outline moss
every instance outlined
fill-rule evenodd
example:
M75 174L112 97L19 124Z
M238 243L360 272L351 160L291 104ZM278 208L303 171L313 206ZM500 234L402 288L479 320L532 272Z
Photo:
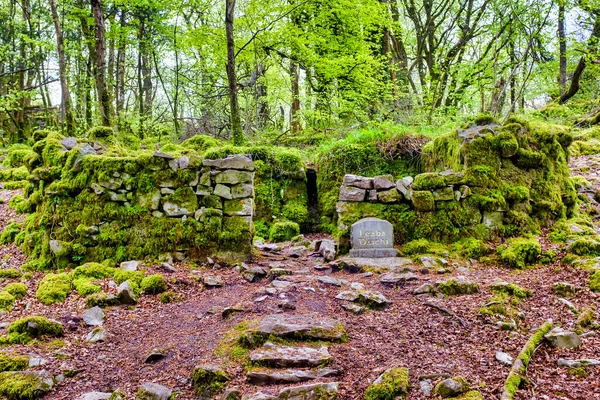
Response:
M0 395L4 396L9 400L33 400L38 398L43 392L37 389L39 382L35 376L31 374L26 374L19 372L2 372L0 375Z
M443 381L435 385L434 392L443 398L447 398L451 396L450 395L454 394L454 392L448 392L448 388L447 390L445 385L444 387ZM469 385L465 378L461 376L457 376L452 378L451 379L456 382L462 386L462 391L465 392L469 389Z
M577 239L568 246L567 251L570 253L581 256L600 256L600 242L590 239Z
M600 292L600 270L594 270L591 275L589 283L589 289L595 292Z
M164 304L166 304L180 301L182 300L181 296L177 295L175 292L171 291L166 291L162 293L161 293L159 297L159 301Z
M435 208L435 200L433 194L429 191L414 191L412 194L412 201L414 208L418 211L426 212L427 211L433 211Z
M195 393L202 398L212 398L223 390L226 384L230 379L230 378L225 371L217 367L211 368L196 367L192 373L192 386Z
M371 384L367 389L365 393L365 400L392 400L400 398L405 398L409 387L409 373L407 368L392 368L384 373L381 377L379 382Z
M46 319L45 317L39 316L29 316L12 322L8 327L7 332L9 335L14 334L24 334L31 338L36 338L45 336L60 337L64 334L64 328L60 323Z
M481 240L473 238L467 238L461 240L453 245L452 248L463 257L468 258L473 258L478 259L490 253L490 247Z
M522 299L530 297L533 295L533 291L519 286L513 283L510 283L506 285L494 285L490 286L490 289L498 293L504 294L515 297L519 299Z
M462 282L455 279L450 279L441 283L437 286L437 290L441 293L448 296L455 295L473 294L479 292L479 287L476 283L472 282Z
M36 294L36 298L45 305L50 305L55 303L59 303L65 300L71 290L71 277L65 273L58 274L50 273L44 277L40 283Z
M153 294L158 294L164 292L168 290L168 286L163 276L159 274L153 274L155 275L150 275L142 279L140 286L141 290L146 293Z
M1 292L0 293L0 310L8 311L12 310L15 301L15 297L11 294L7 292L3 291Z
M436 173L423 173L416 176L412 186L414 190L426 190L443 188L447 186L446 180L444 176Z
M118 305L120 304L119 300L114 295L110 295L104 292L100 292L98 293L94 293L86 297L86 306L89 308L96 306L103 308L106 307Z
M143 272L139 271L128 271L117 269L115 271L113 279L118 285L128 280L140 285L144 276Z
M14 268L10 268L8 269L0 269L0 278L13 279L20 278L23 274L18 270Z
M494 139L494 144L499 151L502 157L511 157L518 153L519 148L519 144L517 140L513 134L505 131L498 134Z
M305 224L309 219L308 208L305 201L291 201L285 202L281 213L284 218L288 220L296 223L299 225Z
M17 371L27 369L29 366L29 357L18 355L10 355L6 353L0 353L0 372L11 371Z
M15 297L17 299L19 299L23 297L27 294L27 286L23 283L8 283L3 289L3 291L9 293Z
M513 238L508 240L508 245L503 245L498 247L497 252L501 261L513 268L520 268L537 263L539 257L541 253L541 247L536 238Z
M504 199L516 202L521 202L529 199L530 197L529 189L524 186L516 185L518 186L511 186L504 188L503 193Z
M100 139L101 140L109 137L114 136L115 132L114 131L111 127L105 126L96 126L98 127L91 128L87 133L88 138L92 140Z
M76 268L72 273L73 280L82 278L95 279L102 279L110 277L115 273L115 269L96 262L91 262L80 266Z
M475 390L471 390L452 399L457 400L486 400L483 396L479 391Z
M9 222L0 236L0 244L8 244L14 242L14 240L17 234L21 231L21 225L15 222Z
M269 234L269 240L272 242L282 242L290 240L295 236L300 235L300 229L298 224L294 222L277 222L272 225Z
M199 152L203 152L207 150L212 147L218 147L221 143L220 141L210 136L204 135L195 135L181 143L181 146Z
M92 282L95 280L88 278L79 278L72 281L73 286L80 296L85 297L91 294L99 292L103 289L101 286Z

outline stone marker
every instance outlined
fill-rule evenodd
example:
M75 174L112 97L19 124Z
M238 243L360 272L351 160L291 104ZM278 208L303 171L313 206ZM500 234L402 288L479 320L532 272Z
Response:
M393 248L393 228L390 222L376 218L364 218L353 224L351 228L351 240L352 248L350 251L350 257L364 257L371 258L394 257L397 255L397 250Z

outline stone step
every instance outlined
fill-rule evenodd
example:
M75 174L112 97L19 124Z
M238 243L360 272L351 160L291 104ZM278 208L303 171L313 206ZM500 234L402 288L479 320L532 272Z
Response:
M263 366L284 368L291 367L313 367L322 366L331 362L332 358L328 351L327 347L323 346L319 348L300 346L293 346L277 345L267 341L261 348L252 351L249 356L252 363Z
M278 395L270 395L260 392L250 395L244 395L241 400L325 400L334 400L338 398L339 382L329 382L325 383L321 383L317 383L285 388L280 391Z
M306 369L292 369L278 370L266 369L253 369L248 371L246 375L247 381L255 385L263 385L286 384L305 382L321 378L326 378L340 375L340 371L332 368Z
M296 316L292 315L278 315L266 316L256 323L250 326L244 337L247 343L252 346L257 346L266 340L270 337L278 337L293 338L303 340L311 340L342 341L346 339L346 331L342 324L337 321L330 318L315 314L309 314Z

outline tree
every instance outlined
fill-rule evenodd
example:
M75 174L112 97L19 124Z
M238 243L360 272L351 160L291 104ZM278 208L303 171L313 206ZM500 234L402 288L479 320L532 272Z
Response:
M236 73L236 69L234 31L235 0L226 0L225 5L226 10L225 17L227 52L227 59L226 70L228 83L230 106L230 120L232 137L234 145L241 145L244 141L244 135L242 129L239 104L238 99L238 87Z

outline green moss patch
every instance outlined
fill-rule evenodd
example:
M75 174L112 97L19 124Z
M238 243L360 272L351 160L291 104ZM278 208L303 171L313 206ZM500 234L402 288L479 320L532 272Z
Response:
M269 240L272 242L282 242L291 240L294 237L300 234L300 229L298 224L294 222L277 222L272 225L269 234Z
M497 252L500 260L509 266L515 268L522 268L537 263L539 257L541 253L541 246L536 238L514 238L513 239L509 239L507 244L498 247Z
M29 365L29 357L25 356L17 355L13 355L2 352L0 355L0 372L11 371L17 371L26 369Z
M25 344L35 338L48 337L61 337L65 331L61 323L51 321L41 316L30 316L12 322L7 329L7 335L0 338L0 344Z
M43 278L38 287L36 294L36 298L45 305L50 305L55 303L59 303L65 300L71 290L71 277L65 273L58 274L50 273Z
M400 398L405 398L408 391L409 383L409 372L407 368L392 368L383 374L372 384L368 387L365 393L365 400L392 400Z
M155 275L150 275L142 279L140 286L140 288L144 293L153 294L158 294L164 292L168 290L168 286L163 276L159 274L153 274Z

